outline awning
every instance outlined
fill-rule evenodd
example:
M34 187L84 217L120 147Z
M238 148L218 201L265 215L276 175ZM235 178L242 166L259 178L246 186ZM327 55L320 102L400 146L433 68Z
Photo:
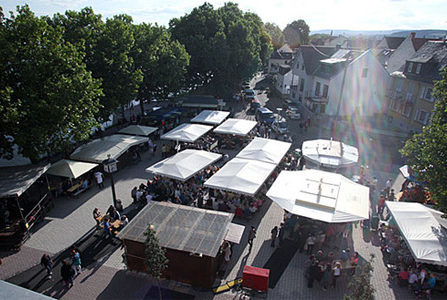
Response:
M270 175L276 167L274 164L251 160L242 159L238 158L234 158L227 163L217 172L204 183L204 187L219 189L253 196L257 192L264 182Z
M370 206L369 197L369 188L359 184L355 183L339 174L310 169L303 171L282 171L267 193L267 196L286 210L293 214L330 223L338 223L358 221L368 219Z
M75 179L91 170L92 169L98 166L98 164L92 163L82 162L62 159L54 164L48 169L46 173L50 175L65 177L72 179Z
M148 136L152 133L158 130L159 129L155 127L136 125L131 125L127 127L120 130L118 133L133 135L142 136Z
M257 122L255 121L248 120L242 119L238 119L230 118L220 125L215 129L214 130L215 133L224 134L232 134L241 136L245 136L256 126Z
M204 168L209 165L220 159L223 155L215 153L200 150L186 149L173 156L159 162L146 169L146 171L178 180L185 181Z
M110 153L112 159L116 159L127 151L132 146L147 142L148 138L141 137L135 136L121 135L117 134L94 140L77 148L71 155L70 158L75 160L91 162L96 163L103 163L107 159Z
M42 166L26 166L10 167L0 168L0 197L19 197L35 182L41 177L50 166L50 164Z
M438 219L443 213L426 207L420 203L410 202L392 202L386 201L386 204L402 235L406 241L409 248L416 262L433 264L447 266L447 231L440 223Z
M230 113L231 112L223 111L204 110L201 112L191 120L191 122L202 123L216 125L220 124L227 118Z
M302 152L305 159L315 164L326 167L334 168L338 168L348 166L357 163L359 159L359 153L356 147L350 146L345 144L341 142L330 140L323 140L315 140L307 141L303 142Z
M276 140L260 138L254 138L245 148L240 151L236 157L245 159L249 159L254 160L276 164L279 164L282 159L289 149L291 145L291 143L284 142Z
M239 244L242 238L245 228L245 226L237 224L231 223L230 223L225 237L224 240L237 244Z
M198 139L209 131L214 127L211 126L198 124L194 124L184 123L175 128L161 136L161 139L172 140L176 141L194 143Z

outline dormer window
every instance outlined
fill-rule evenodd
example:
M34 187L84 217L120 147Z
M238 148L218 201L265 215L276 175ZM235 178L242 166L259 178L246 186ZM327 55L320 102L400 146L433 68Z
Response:
M413 69L413 62L409 62L407 72L411 73Z
M421 69L422 65L421 63L418 63L416 67L416 71L415 72L416 74L420 74Z

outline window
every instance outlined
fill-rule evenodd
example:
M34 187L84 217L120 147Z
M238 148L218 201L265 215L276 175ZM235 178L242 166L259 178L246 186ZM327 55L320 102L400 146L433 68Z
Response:
M419 122L425 125L428 123L430 115L431 114L425 111L419 111L417 110L415 114L415 118L414 119Z
M413 62L409 62L407 72L410 72L411 73L413 69Z
M300 83L300 92L303 92L304 88L304 84L305 82L303 78L301 78Z
M423 87L421 91L421 93L420 98L426 100L430 102L433 102L434 99L432 94L433 92L432 88L428 87Z
M416 71L415 72L416 74L420 74L421 69L422 65L421 63L418 63L416 67Z
M299 66L299 62L297 62L296 67L297 71L298 70L300 65Z
M401 92L402 90L403 84L403 80L401 79L396 79L396 90L397 92Z
M362 74L362 78L367 78L368 68L363 68Z
M301 70L304 70L304 63L301 68Z
M315 96L319 96L320 94L320 90L321 86L320 82L317 82L316 85L315 92Z
M403 115L407 117L411 116L410 115L412 106L411 103L407 102L404 107L402 112L402 116Z
M326 98L328 97L328 85L324 84L323 89L323 97Z

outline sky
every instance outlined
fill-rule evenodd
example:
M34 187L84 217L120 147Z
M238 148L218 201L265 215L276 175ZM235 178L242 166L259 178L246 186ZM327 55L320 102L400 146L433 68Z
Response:
M289 23L295 20L304 19L312 31L327 29L362 30L425 29L447 29L447 0L441 0L305 0L236 0L242 10L256 13L266 22L276 23L282 29ZM14 10L17 5L28 4L33 12L40 16L45 15L52 15L57 12L63 13L67 10L79 10L87 6L93 7L94 11L106 18L118 14L126 14L131 15L135 23L156 23L167 26L170 19L182 16L190 12L193 8L202 5L205 0L94 0L30 0L26 1L10 0L1 0L0 5L5 13ZM215 0L207 0L216 8L222 6L225 1Z

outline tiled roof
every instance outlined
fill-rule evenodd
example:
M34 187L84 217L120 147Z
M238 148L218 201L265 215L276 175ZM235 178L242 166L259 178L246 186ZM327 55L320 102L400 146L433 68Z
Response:
M320 64L320 60L329 58L337 51L336 47L317 46L309 45L303 45L299 47L299 51L301 51L303 57L305 68L308 75L313 74Z
M427 65L420 74L416 74L404 72L407 78L426 82L430 82L441 79L440 71L447 66L447 43L442 41L428 41L407 61L411 62L428 64Z
M387 43L388 47L388 49L397 49L400 45L405 39L405 37L400 37L386 36L384 37Z

